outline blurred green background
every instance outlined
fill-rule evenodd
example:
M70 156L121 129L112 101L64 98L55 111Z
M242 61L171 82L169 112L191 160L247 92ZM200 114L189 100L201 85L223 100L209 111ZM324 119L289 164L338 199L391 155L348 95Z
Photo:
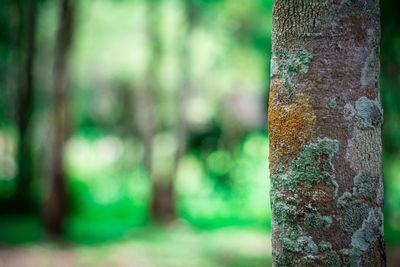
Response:
M271 265L267 116L267 107L271 45L272 0L87 0L83 1L17 0L2 0L0 9L0 266L78 266L267 266ZM385 233L390 259L400 241L400 30L398 11L400 7L398 1L390 0L381 2L382 24L381 57L381 99L385 111L383 131L385 195ZM56 157L61 158L62 165L53 164Z

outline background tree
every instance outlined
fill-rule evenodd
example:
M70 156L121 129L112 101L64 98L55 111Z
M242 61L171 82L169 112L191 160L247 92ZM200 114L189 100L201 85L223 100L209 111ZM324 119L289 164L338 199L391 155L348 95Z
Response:
M10 125L13 120L17 126L18 138L16 156L16 171L15 188L12 196L1 202L5 209L17 213L32 213L36 207L37 199L34 198L32 189L34 172L34 163L32 151L32 123L35 81L34 76L35 69L37 14L38 13L37 0L33 1L5 1L1 8L3 14L0 15L2 22L0 42L2 47L2 65L0 70L1 102L0 106L2 111L1 122L5 125Z
M27 2L23 1L17 1L18 9L20 12L19 17L19 28L17 32L18 39L16 45L21 49L16 49L17 53L19 67L23 64L24 68L18 71L17 80L18 87L17 122L19 134L18 149L18 176L16 182L16 190L13 203L16 205L18 210L28 210L34 202L31 187L34 173L33 169L32 140L30 133L31 119L33 112L34 88L34 70L35 63L37 12L37 0ZM27 15L23 16L25 12Z
M269 125L272 219L272 235L273 259L276 266L300 266L323 265L330 266L385 265L385 247L383 235L383 196L381 130L383 114L379 96L379 44L380 34L378 1L302 1L276 0L274 4L273 11L271 82L269 109Z
M50 171L48 189L48 195L45 196L43 215L45 230L51 235L62 235L64 220L67 214L67 207L68 201L67 197L66 178L63 153L64 153L64 146L68 136L69 130L69 124L68 85L68 57L72 41L74 21L74 5L73 1L67 0L60 0L59 17L57 37L55 49L53 73L52 104L52 113L54 136L51 152Z

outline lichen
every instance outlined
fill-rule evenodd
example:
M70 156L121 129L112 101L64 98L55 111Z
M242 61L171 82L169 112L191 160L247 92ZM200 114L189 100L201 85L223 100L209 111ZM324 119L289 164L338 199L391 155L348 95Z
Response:
M279 65L279 75L284 79L287 86L290 92L294 92L294 88L291 75L295 73L299 73L306 74L308 71L310 62L312 58L312 54L306 50L300 50L295 53L291 53L282 48L278 48L276 52L276 56L278 57Z
M328 251L324 256L326 267L340 267L340 259L339 255L336 252L332 251Z
M294 222L296 215L296 206L291 205L287 204L284 202L278 202L273 205L274 212L274 218L278 225L279 226L286 223Z
M316 121L316 117L312 108L305 97L301 94L293 96L294 100L292 103L288 104L280 103L278 100L278 95L281 91L281 87L278 83L271 86L269 110L268 113L268 125L270 145L272 153L270 160L272 166L278 163L279 159L283 156L288 155L300 149L306 143L310 141L314 132Z
M366 59L362 70L360 82L362 86L365 86L372 82L373 80L378 78L378 68L375 68L376 59L377 59L376 53L376 49L373 43L373 38L370 38L368 42L369 44L370 54L368 55Z
M343 109L343 113L345 120L349 120L355 115L355 111L354 107L350 104L349 103L345 105Z
M342 266L345 267L356 267L360 266L361 256L361 252L359 249L355 248L350 248L352 249L344 249L340 250L340 252L342 255Z
M291 260L292 262L293 254L294 253L286 252L283 254L276 253L275 256L275 264L277 267L284 266L290 266Z
M313 212L315 213L310 213L306 214L304 221L304 223L307 227L312 228L323 228L321 227L328 228L332 223L332 218L329 216L322 216L317 212Z
M372 130L363 130L356 127L354 129L352 138L348 142L345 158L347 159L349 163L351 168L358 173L369 173L373 177L381 177L382 173L381 163L382 159L381 134L381 130L379 127Z
M337 205L336 203L337 208L342 208L346 206L348 202L348 200L352 198L352 194L349 192L344 192L342 196L337 200Z
M278 75L279 73L279 65L277 61L277 57L273 55L271 58L270 71L271 76Z
M356 175L353 180L355 188L354 186L353 194L358 197L358 193L362 195L366 198L373 199L375 199L377 195L376 186L376 180L372 178L370 174L366 174L360 175Z
M282 249L292 252L299 253L303 255L313 255L318 252L318 248L313 241L311 236L303 236L303 232L300 226L288 226L286 231L282 232L280 236L282 243Z
M332 249L332 244L329 242L325 241L321 241L318 246L320 247L318 248L322 251L324 251Z
M344 230L348 232L354 232L361 227L364 220L368 217L369 209L368 205L363 202L359 200L355 200L355 201L350 202L348 206L344 209L342 217L340 220L340 222Z
M303 181L306 189L310 189L314 184L318 184L325 180L326 186L334 186L333 198L337 198L338 185L335 180L334 169L332 162L333 154L338 151L338 141L327 138L322 139L318 138L316 143L312 143L309 145L305 146L299 158L292 161L290 171L286 173L280 173L271 176L272 189L284 189L292 192L296 191L299 182Z
M371 100L364 96L357 100L355 104L356 106L356 115L360 122L359 123L359 128L363 130L373 129L378 126L380 126L383 122L383 110L379 101L380 100Z
M332 108L335 108L337 105L336 101L337 100L333 99L327 104Z
M373 208L369 210L368 218L363 221L361 228L354 232L351 243L352 247L364 251L368 249L369 245L375 241L384 234L383 229L383 214L379 209L377 217Z
M354 0L342 0L341 3L342 6L349 6L356 1Z

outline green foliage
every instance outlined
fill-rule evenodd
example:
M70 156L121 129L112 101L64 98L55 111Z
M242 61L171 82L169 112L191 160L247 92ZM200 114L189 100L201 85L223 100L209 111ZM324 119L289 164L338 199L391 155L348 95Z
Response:
M250 223L258 225L264 225L267 220L266 215L270 215L269 204L265 202L266 198L265 192L269 187L269 182L266 178L265 174L266 168L264 155L266 155L268 144L265 135L258 133L253 133L246 137L242 144L240 144L228 160L236 164L226 164L225 155L229 155L227 151L219 150L213 152L206 158L205 167L201 160L194 155L188 155L183 158L180 163L176 183L176 192L178 199L177 203L182 217L197 225L205 227L213 227L226 224L246 224ZM216 171L229 177L229 182L222 187L220 183L221 175L215 180ZM213 160L211 163L210 156Z

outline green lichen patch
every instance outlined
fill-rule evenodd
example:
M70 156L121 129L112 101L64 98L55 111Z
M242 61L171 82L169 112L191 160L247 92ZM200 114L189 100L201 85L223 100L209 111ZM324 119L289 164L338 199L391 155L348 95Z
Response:
M368 249L369 245L377 240L381 236L383 236L383 213L379 210L376 217L373 207L369 211L368 218L363 221L362 227L355 232L352 237L352 241L351 243L352 247L364 251Z
M307 227L312 228L323 228L321 227L328 228L332 223L332 218L329 216L322 216L318 213L316 212L314 213L310 213L306 214L304 221L304 223Z
M329 251L324 255L324 259L326 267L340 267L340 259L339 255L335 252L333 251Z
M328 103L329 107L334 108L337 106L336 100L334 99L333 99Z
M369 213L369 209L368 205L361 201L357 200L353 201L344 209L342 217L340 220L340 222L344 230L348 232L353 232L360 228L362 225L363 221L367 218Z
M338 184L335 179L334 170L332 160L334 153L338 151L338 141L327 138L322 139L318 138L317 142L304 147L303 151L299 158L292 161L290 169L287 173L279 173L276 175L271 176L272 190L276 191L284 189L290 192L297 193L299 182L303 181L306 189L311 189L314 184L318 184L325 180L326 185L335 187L333 198L337 197Z
M287 204L284 202L278 202L273 205L274 218L278 225L279 226L283 224L287 224L291 222L294 222L296 217L296 206L291 205Z
M278 74L285 79L285 83L288 87L290 92L294 91L291 74L297 73L306 74L308 71L310 62L312 58L312 54L306 50L300 50L295 53L291 53L282 48L278 48L276 52L277 57L279 62L279 69Z
M356 101L356 115L360 122L359 125L358 125L360 129L364 130L373 129L378 126L380 126L383 122L383 110L379 101L380 100L371 100L364 96L363 96Z
M292 161L289 170L280 169L277 174L271 177L272 186L271 205L274 218L280 232L279 239L281 240L282 248L281 254L275 254L275 261L277 265L284 266L289 259L296 260L303 263L315 256L318 252L318 247L314 242L311 236L307 236L303 234L303 229L298 225L293 224L299 220L297 204L299 204L299 196L303 195L307 193L304 188L311 189L315 184L314 191L308 189L309 197L313 196L315 201L329 198L332 191L326 190L326 186L330 186L335 188L333 197L336 197L338 185L335 180L334 169L332 162L332 158L339 148L338 141L327 138L319 139L318 137L317 142L306 145L298 158ZM309 202L307 206L308 210L304 222L307 227L312 228L328 228L332 223L332 218L329 216L323 216L316 211Z
M275 256L275 264L277 267L284 266L290 266L293 257L293 253L287 252L286 252L283 254L276 253Z
M353 194L358 197L358 193L362 195L366 198L375 199L377 195L376 186L376 180L372 178L370 174L365 174L361 175L356 175L353 180L354 180L354 187Z
M355 248L350 248L352 249L344 249L340 250L340 252L342 255L342 261L343 259L342 266L345 267L356 267L360 266L361 256L361 252L359 249Z
M304 181L306 188L309 189L311 188L313 184L319 183L324 180L328 186L336 186L334 195L338 194L337 193L337 185L335 181L334 168L331 161L334 153L338 151L338 141L327 138L322 139L318 138L317 142L309 145L305 147L302 153L298 159L294 160L291 164L291 169L292 175L291 180L298 181Z
M315 255L318 251L318 247L313 241L311 236L303 236L303 232L300 226L288 226L286 231L282 232L280 236L282 243L282 249L288 251L298 253L304 255Z
M318 248L322 251L326 251L332 249L332 244L329 242L325 241L321 241L318 246L320 247Z
M341 3L342 6L349 6L353 4L356 0L342 0Z
M342 208L346 206L348 202L352 197L352 194L349 192L344 192L342 196L337 200L337 205L336 203L337 208Z
M285 195L278 191L271 191L270 195L271 197L271 206L274 207L276 203L284 199L285 197Z

